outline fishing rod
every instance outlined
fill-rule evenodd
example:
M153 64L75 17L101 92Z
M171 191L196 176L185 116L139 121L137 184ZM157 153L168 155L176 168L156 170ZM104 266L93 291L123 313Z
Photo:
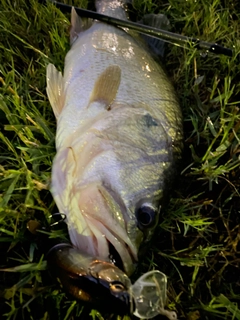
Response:
M105 15L92 11L75 7L74 7L78 15L82 17L90 18L98 20L118 27L124 27L152 37L156 38L178 45L186 47L186 45L193 45L195 48L203 50L216 54L222 54L231 57L234 55L232 49L222 46L216 43L210 43L196 38L185 36L171 32L165 30L147 26L127 20L123 20ZM70 13L72 9L72 6L53 0L48 1L53 4L58 8L64 13ZM48 2L47 0L44 2Z

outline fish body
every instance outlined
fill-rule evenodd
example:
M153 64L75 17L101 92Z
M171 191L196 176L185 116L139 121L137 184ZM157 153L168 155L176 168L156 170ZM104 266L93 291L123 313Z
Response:
M171 186L172 179L176 172L175 165L181 154L182 138L182 120L180 108L173 87L161 66L152 55L140 36L98 21L82 20L72 10L71 47L66 56L63 76L51 63L47 68L47 93L57 120L56 147L57 151L52 167L52 193L60 212L66 215L70 238L73 245L81 251L93 257L98 257L105 261L111 261L111 247L121 259L123 268L127 275L131 275L135 268L141 243L149 240L158 222L160 209L166 193ZM103 0L96 3L97 11L117 18L127 19L122 1Z

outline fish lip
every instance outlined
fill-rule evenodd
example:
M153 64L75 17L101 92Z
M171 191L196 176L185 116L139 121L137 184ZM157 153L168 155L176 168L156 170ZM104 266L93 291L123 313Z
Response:
M121 196L114 188L112 185L106 182L103 182L102 185L104 188L110 195L118 206L119 206L125 222L125 227L123 228L126 232L126 237L129 239L123 239L117 235L115 230L113 228L109 227L106 224L105 226L110 233L122 244L120 245L126 248L129 255L130 256L132 265L136 265L138 258L138 252L136 252L132 251L131 246L128 244L129 242L134 246L130 239L128 238L128 234L127 229L128 231L127 221L129 218L128 209ZM128 271L124 268L124 261L121 256L119 252L111 241L106 237L107 243L108 241L109 253L109 257L110 261L111 261L123 271L127 273L128 275Z
M124 267L124 262L121 256L118 251L112 243L108 240L107 241L109 249L109 258L111 262L124 272L126 272L125 268ZM125 243L125 245L131 258L133 266L136 262L137 262L129 246Z

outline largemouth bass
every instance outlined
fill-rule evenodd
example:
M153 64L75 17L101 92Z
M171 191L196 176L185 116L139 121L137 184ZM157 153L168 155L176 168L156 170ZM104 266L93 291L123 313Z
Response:
M176 172L176 163L180 156L182 144L182 118L177 98L172 85L162 68L139 35L96 21L79 18L73 9L71 20L71 48L66 57L63 76L51 63L47 68L47 94L57 120L56 146L57 152L52 167L52 194L60 212L66 215L68 228L71 241L74 246L91 257L98 257L104 261L121 261L123 271L130 277L136 267L140 245L150 239L159 219L160 210L166 194L171 187L172 180ZM123 2L116 0L101 0L96 2L97 12L122 19L127 19Z

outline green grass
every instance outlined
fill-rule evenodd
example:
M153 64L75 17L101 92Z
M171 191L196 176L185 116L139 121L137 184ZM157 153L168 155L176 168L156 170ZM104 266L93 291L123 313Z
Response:
M240 170L240 115L239 110L240 92L239 77L240 71L239 62L236 57L240 50L240 8L236 1L215 0L210 3L206 0L193 1L171 0L167 1L135 0L132 10L138 20L148 12L165 13L171 21L172 31L235 48L234 57L217 56L192 48L188 49L169 45L165 62L166 68L177 90L184 116L185 149L183 155L182 172L175 184L170 203L165 211L148 254L139 268L139 273L156 268L168 275L168 308L177 311L179 319L240 319L240 274L239 270L240 260L240 208L239 186ZM69 16L63 14L52 5L43 6L35 0L25 1L2 0L0 6L0 192L0 269L0 301L1 319L85 319L90 312L91 319L105 319L96 311L88 310L69 298L60 287L48 275L45 259L40 249L41 245L27 229L27 220L32 219L40 220L46 226L51 223L49 216L57 211L49 190L52 160L55 153L55 120L45 92L46 65L50 62L63 69L64 57L69 48ZM87 1L77 1L73 3L80 7L87 7Z

